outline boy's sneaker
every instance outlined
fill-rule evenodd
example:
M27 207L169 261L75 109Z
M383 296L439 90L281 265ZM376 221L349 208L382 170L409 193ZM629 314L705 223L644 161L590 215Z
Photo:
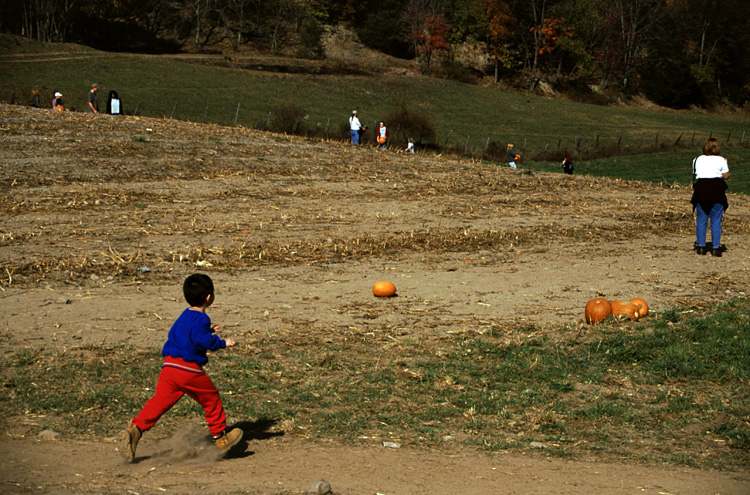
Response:
M130 424L125 430L121 431L118 440L118 449L120 453L126 461L132 463L135 458L135 456L137 445L141 437L141 431L136 425Z
M221 454L225 454L241 440L243 436L243 432L240 428L235 428L227 433L226 431L219 437L213 440L214 444Z

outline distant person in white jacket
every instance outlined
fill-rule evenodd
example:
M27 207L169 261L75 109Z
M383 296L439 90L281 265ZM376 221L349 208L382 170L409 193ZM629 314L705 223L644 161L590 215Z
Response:
M356 110L354 110L351 117L349 118L351 133L351 138L352 144L360 144L360 136L363 127L358 118L358 114Z

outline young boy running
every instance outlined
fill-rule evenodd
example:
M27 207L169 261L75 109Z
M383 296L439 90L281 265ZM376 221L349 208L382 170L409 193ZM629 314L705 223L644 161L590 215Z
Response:
M190 306L178 318L170 329L167 340L162 350L164 361L154 395L132 421L131 425L121 432L118 443L119 452L129 463L134 461L137 446L143 432L148 430L186 393L202 405L215 446L223 455L242 439L242 430L236 428L226 433L226 423L224 410L218 391L201 367L207 363L206 352L235 346L236 342L230 338L223 340L214 334L221 326L210 326L210 319L205 311L215 300L213 282L206 274L192 274L184 281L183 288L184 296Z

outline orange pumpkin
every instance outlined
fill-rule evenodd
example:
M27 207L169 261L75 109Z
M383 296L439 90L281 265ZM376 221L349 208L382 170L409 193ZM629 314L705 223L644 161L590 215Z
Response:
M393 283L385 281L381 281L374 284L373 289L373 294L378 297L390 297L395 295L396 291L396 287Z
M385 144L387 140L387 138L380 136L382 137L379 137L377 141L378 141L379 144Z
M612 308L609 302L603 298L597 298L588 302L585 308L585 319L588 324L596 324L602 321L612 315Z
M626 316L633 320L638 320L640 316L637 305L633 303L628 301L619 300L615 300L611 302L612 310L612 314L615 316Z
M648 313L649 307L645 300L644 300L640 298L635 298L630 300L630 302L635 304L638 308L639 317L643 317L647 315Z

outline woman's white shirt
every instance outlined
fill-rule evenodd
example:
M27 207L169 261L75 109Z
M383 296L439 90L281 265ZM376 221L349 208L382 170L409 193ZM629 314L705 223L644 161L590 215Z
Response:
M727 160L724 157L716 155L702 155L697 157L694 163L694 171L696 179L721 178L723 174L729 172Z

